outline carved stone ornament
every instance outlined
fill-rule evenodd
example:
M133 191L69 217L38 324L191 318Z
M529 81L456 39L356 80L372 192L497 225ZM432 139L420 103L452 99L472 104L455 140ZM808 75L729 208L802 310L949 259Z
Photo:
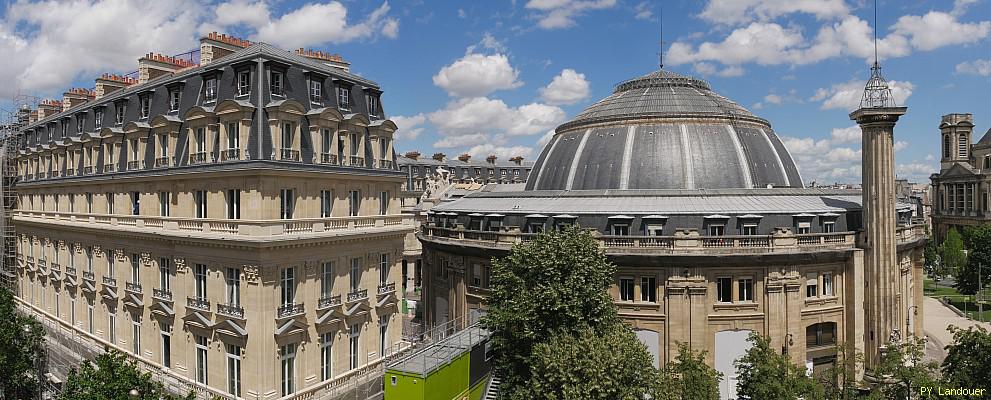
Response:
M57 241L57 247L61 250L63 250L67 248L66 242L62 240L58 240L60 241Z
M113 249L113 254L116 260L122 261L126 261L126 256L123 249Z
M257 284L259 280L259 267L251 265L243 265L242 269L243 275L244 280L250 284Z
M93 247L93 251L94 255L98 258L102 257L102 247L99 245L94 245Z
M173 261L175 265L176 271L178 273L185 273L187 269L186 263L184 258L179 257L175 257Z
M39 240L37 236L32 236L32 243L36 245L39 244Z
M76 253L82 253L83 251L83 245L82 247L81 243L73 243L73 248Z
M44 237L44 244L47 248L47 246L51 246L51 239L46 237L45 239Z
M144 252L140 253L140 259L142 264L146 266L151 266L152 262L152 258L150 253L148 252Z

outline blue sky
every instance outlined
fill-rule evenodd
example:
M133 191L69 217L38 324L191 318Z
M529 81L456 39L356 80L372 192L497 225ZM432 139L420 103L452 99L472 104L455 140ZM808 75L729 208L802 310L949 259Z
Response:
M709 80L715 90L770 121L798 162L806 183L859 182L859 133L847 116L870 72L873 7L866 0L668 0L364 1L323 2L278 0L170 1L79 0L62 3L26 0L5 2L0 27L0 52L6 60L0 71L14 80L0 87L2 99L21 93L58 97L69 86L89 87L99 73L134 71L137 58L151 50L173 55L196 47L199 35L215 30L291 48L305 47L339 53L352 63L352 71L379 82L385 91L383 106L400 127L396 149L435 153L536 157L552 129L613 90L614 83L657 70L660 7L664 6L665 68ZM991 126L991 111L986 108L991 81L991 0L881 0L879 18L883 71L909 112L896 129L898 175L922 182L937 169L939 116L952 112L975 113L975 141Z

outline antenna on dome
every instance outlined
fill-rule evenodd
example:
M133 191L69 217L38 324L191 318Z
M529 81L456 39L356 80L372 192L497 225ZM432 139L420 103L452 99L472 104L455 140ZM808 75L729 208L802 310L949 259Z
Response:
M878 31L879 27L878 23L877 0L874 0L874 27L873 32L874 30L874 54L875 56L874 63L879 69L878 46Z
M659 21L660 36L659 47L659 68L663 70L664 62L663 60L664 56L664 52L663 45L664 47L663 26L663 4L660 8Z
M895 107L897 106L892 95L892 92L887 82L880 72L881 69L878 54L878 45L877 0L874 0L874 47L875 57L874 62L871 68L871 76L866 85L864 93L860 103L860 108L878 108Z

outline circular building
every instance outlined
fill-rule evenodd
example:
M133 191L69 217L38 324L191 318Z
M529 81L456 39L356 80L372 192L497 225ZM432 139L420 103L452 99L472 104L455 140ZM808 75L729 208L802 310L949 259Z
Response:
M596 103L559 128L539 156L525 184L486 185L481 191L432 207L418 236L423 248L425 321L432 325L468 325L484 313L491 259L505 255L514 244L527 241L539 232L573 224L594 230L607 257L619 267L611 293L621 314L653 354L658 367L675 357L678 341L708 352L708 361L724 375L721 390L723 398L735 397L735 369L731 363L747 349L746 337L752 330L772 338L772 344L815 373L833 364L837 342L865 354L869 359L892 335L921 334L922 324L915 312L922 301L924 227L913 223L909 204L899 205L894 235L897 245L893 267L882 270L866 265L862 191L806 188L791 156L768 122L712 90L705 81L662 70L618 84L613 94Z

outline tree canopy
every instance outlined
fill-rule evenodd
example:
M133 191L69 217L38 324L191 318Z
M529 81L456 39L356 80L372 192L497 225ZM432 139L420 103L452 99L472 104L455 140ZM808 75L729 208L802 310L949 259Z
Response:
M962 267L966 266L967 260L967 255L964 251L964 244L961 236L956 229L949 229L945 239L939 248L940 258L943 265L942 270L956 277Z
M758 400L793 400L800 397L806 400L823 399L823 389L811 377L807 376L805 368L797 365L785 354L781 354L771 348L770 338L752 332L748 340L751 344L751 348L740 358L734 362L738 374L737 393L739 398Z
M706 351L694 352L687 343L678 343L678 354L675 359L667 364L664 370L664 381L665 390L657 390L661 393L670 393L672 399L699 400L719 400L719 383L723 377L720 373L705 363Z
M84 361L79 368L73 368L70 372L59 398L63 400L97 400L131 398L150 400L166 399L171 400L183 399L191 400L195 397L192 392L185 397L175 396L165 391L161 383L152 380L150 373L143 373L122 353L114 349L109 349L92 360ZM131 397L132 393L136 393L137 397Z
M901 399L920 395L919 387L934 387L939 386L939 366L936 362L924 361L925 342L922 338L910 337L898 342L889 343L883 352L879 361L872 374L877 381L872 391L872 398L885 399Z
M974 388L985 387L991 380L991 339L991 334L982 327L976 326L966 329L951 326L950 329L953 335L953 343L947 346L948 353L941 366L943 377L953 386Z
M966 257L966 262L957 268L955 275L956 281L955 287L963 294L976 294L982 284L986 288L991 278L991 223L967 229L964 236L964 244L969 250Z
M45 333L43 326L31 316L17 313L13 295L9 290L0 287L0 397L18 399L34 398L41 389L41 373L39 363L43 363L45 356L43 345Z

